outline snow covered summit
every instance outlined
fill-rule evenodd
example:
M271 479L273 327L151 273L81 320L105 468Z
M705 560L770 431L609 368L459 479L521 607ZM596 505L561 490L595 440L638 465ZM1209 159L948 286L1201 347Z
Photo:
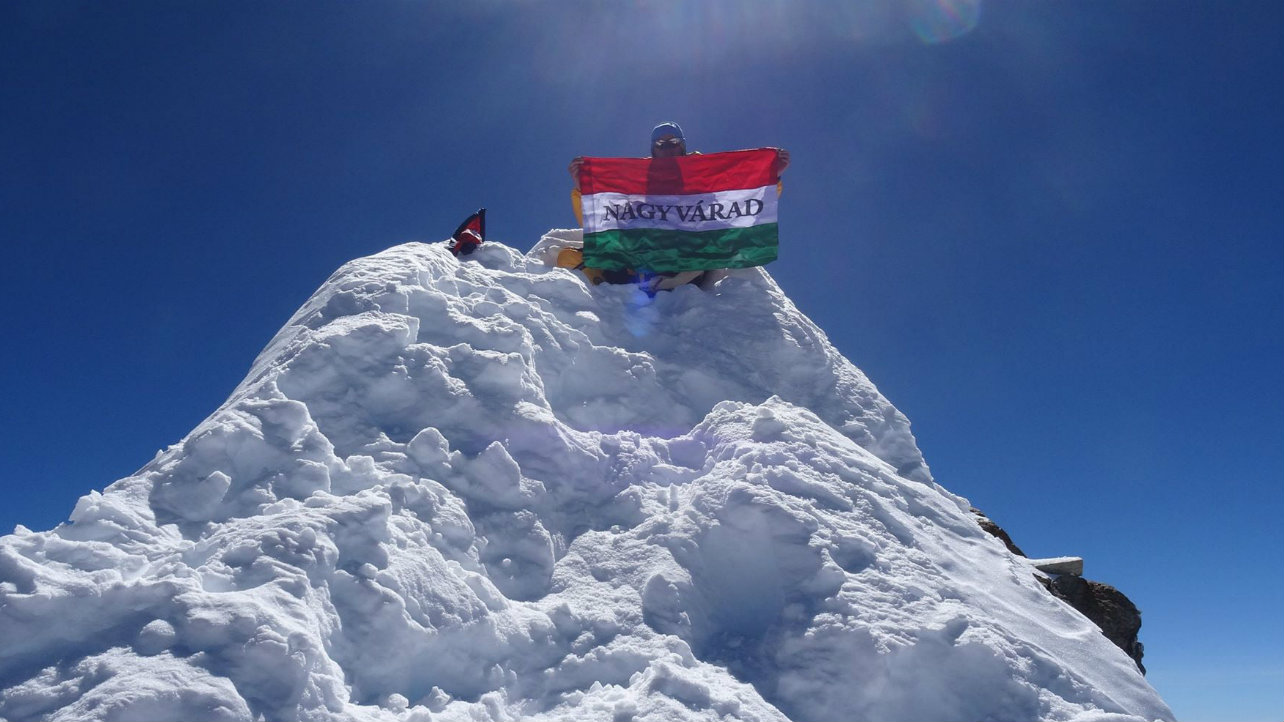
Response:
M588 287L580 275L547 265L544 252L576 233L557 230L526 254L488 243L461 264L442 245L407 244L346 265L324 284L270 343L227 403L134 475L80 499L68 522L41 534L21 528L0 540L0 717L7 719L505 720L510 719L1171 719L1171 712L1126 656L1084 618L1038 586L1031 565L980 529L963 500L934 484L905 419L787 298L765 272L739 272L708 293L689 286L649 299L627 286Z

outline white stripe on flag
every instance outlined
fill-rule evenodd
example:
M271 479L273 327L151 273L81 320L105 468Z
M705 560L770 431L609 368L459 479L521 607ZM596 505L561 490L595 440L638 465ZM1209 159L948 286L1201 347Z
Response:
M751 227L755 225L777 222L778 197L776 185L751 189L723 191L714 193L683 195L635 195L606 192L582 196L584 231L588 233L613 230L648 228L657 228L691 232Z

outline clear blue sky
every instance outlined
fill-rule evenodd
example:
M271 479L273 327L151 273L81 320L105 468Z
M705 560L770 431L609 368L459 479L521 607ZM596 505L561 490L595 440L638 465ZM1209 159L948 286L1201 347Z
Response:
M1276 0L980 1L978 18L926 34L921 19L946 0L653 2L240 0L87 2L8 0L0 5L0 281L2 293L0 528L48 529L65 519L79 496L134 471L221 404L289 314L342 262L408 240L441 240L476 206L488 206L490 237L525 250L548 228L573 225L565 166L574 155L641 155L656 121L681 122L693 148L709 151L773 145L792 151L781 210L781 259L769 268L788 293L911 419L938 481L988 512L1033 556L1084 555L1088 577L1117 585L1143 609L1148 676L1182 719L1284 719L1284 325L1284 4Z

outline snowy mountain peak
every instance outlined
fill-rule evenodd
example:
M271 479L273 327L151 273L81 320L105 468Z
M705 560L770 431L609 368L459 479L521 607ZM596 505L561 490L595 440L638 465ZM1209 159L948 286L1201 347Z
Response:
M708 292L686 286L650 299L628 286L592 286L546 259L578 231L553 231L526 254L489 242L461 264L442 245L408 244L347 264L332 276L272 340L224 406L134 475L81 499L68 522L49 532L18 531L0 542L0 716L9 719L716 719L1157 719L1172 714L1126 656L1088 621L1039 587L1031 566L978 527L965 501L935 484L904 418L759 269L737 272Z

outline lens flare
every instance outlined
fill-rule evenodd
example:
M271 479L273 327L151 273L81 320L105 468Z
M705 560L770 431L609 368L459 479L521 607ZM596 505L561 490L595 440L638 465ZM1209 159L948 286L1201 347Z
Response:
M981 8L981 0L913 0L909 3L910 23L916 35L925 43L936 44L953 40L969 33L978 25Z
M659 314L654 305L654 298L640 288L635 286L627 304L630 312L625 321L626 327L635 338L642 338L650 334L658 322Z

